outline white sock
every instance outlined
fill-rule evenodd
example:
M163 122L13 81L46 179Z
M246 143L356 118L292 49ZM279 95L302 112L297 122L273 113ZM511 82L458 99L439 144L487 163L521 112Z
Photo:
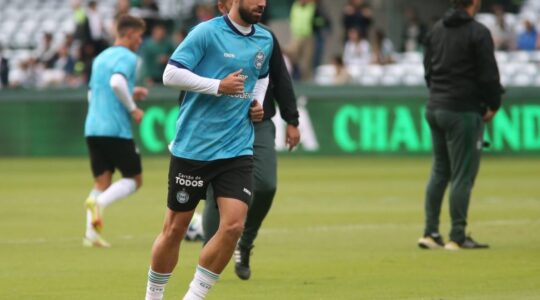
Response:
M145 300L162 300L163 298L165 286L167 283L172 273L161 273L155 272L150 269L148 273L148 279Z
M94 229L92 225L92 219L91 214L89 210L86 210L86 232L85 234L86 238L91 239L95 239L98 235L98 234ZM95 189L92 189L88 197L91 197L97 199L102 192L94 188Z
M116 201L126 197L135 192L137 188L135 179L129 178L122 178L114 183L107 189L97 197L97 202L101 209L106 207L112 203Z
M219 278L219 274L214 273L210 271L199 265L198 265L193 279L189 286L190 287L188 291L182 300L200 300L205 298L208 292L212 286L216 283Z

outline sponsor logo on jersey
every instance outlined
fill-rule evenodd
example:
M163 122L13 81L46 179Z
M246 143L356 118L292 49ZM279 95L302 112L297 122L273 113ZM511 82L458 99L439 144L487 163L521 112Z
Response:
M198 176L184 175L186 174L179 173L175 178L176 184L187 187L203 187L204 185L204 181Z
M235 98L246 99L252 99L253 95L252 93L248 92L243 92L245 93L237 94L227 94L227 96Z
M231 53L224 53L224 57L227 58L235 58L235 54Z

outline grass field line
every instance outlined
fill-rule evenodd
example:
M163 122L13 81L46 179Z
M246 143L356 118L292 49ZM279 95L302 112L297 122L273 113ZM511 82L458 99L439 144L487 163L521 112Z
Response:
M261 229L261 233L266 234L295 234L309 232L329 232L370 230L408 228L421 228L421 224L381 223L365 223L363 224L345 224L341 225L304 227L290 228L273 228ZM17 239L9 239L0 241L0 245L26 245L47 244L70 243L82 241L82 236L80 237L50 238L39 237L41 238ZM540 224L540 220L527 219L517 220L495 220L474 222L475 225L484 226L503 226ZM133 240L152 239L156 237L157 233L154 235L121 235L110 238L113 240Z

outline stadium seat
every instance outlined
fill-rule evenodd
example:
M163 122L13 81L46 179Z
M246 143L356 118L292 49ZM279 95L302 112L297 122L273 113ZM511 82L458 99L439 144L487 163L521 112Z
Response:
M28 19L21 23L20 24L19 28L17 29L30 35L37 27L38 27L39 23L32 19Z
M540 63L540 51L536 51L529 54L531 55L530 60L531 58L531 62L538 63Z
M401 61L404 63L408 63L415 64L422 63L423 59L423 57L422 53L418 52L406 52L402 54L402 56Z
M335 75L335 70L333 65L322 65L316 68L314 80L317 84L324 85L329 85L333 84Z
M384 67L379 65L368 65L364 67L363 68L363 72L366 76L370 77L374 77L378 78L382 76L384 73Z
M476 20L484 25L489 28L493 28L496 24L496 19L494 15L489 13L480 13L476 15Z
M425 72L423 64L419 63L415 64L406 64L404 65L405 71L406 74L410 75L423 77Z
M500 81L503 86L508 86L510 83L510 77L504 74L501 74L500 77Z
M423 77L422 76L412 75L408 75L403 78L403 83L407 86L420 86L425 84L425 81Z
M359 77L357 83L364 86L375 86L379 85L380 82L379 77L367 75L361 75L363 76Z
M510 53L510 57L509 60L514 63L525 63L531 61L532 61L532 52L526 51L516 51Z
M400 76L388 75L386 75L382 77L380 81L381 85L386 86L396 86L401 84L402 83L401 78Z
M391 76L402 77L406 72L405 66L401 64L394 64L386 66L385 67L385 76Z
M496 59L499 65L505 63L507 63L509 60L509 56L507 52L501 51L496 51L495 55L496 57Z
M511 77L518 72L519 68L520 68L520 64L514 63L507 63L499 66L500 72L506 76Z
M532 84L533 86L540 87L540 75L538 75L533 79Z
M354 79L358 78L362 75L363 71L363 68L359 66L347 66L347 70L352 79Z
M533 82L533 78L530 76L526 74L518 74L511 80L510 85L515 86L530 86Z
M7 34L5 35L10 35L14 32L17 27L18 22L13 20L7 20L1 23L1 25L2 31Z
M536 76L534 75L538 74L538 67L536 64L532 63L525 63L527 64L523 64L519 70L519 73L522 74L530 76Z

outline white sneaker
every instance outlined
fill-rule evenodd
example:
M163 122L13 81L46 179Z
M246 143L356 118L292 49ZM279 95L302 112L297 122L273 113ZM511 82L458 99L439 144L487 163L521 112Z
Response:
M430 234L432 235L427 235L420 238L419 238L418 242L418 246L423 249L439 249L443 248L444 244L444 242L442 238L439 234Z
M111 246L111 245L99 235L95 235L97 236L93 238L89 238L87 237L83 238L83 246L86 247L108 248Z

